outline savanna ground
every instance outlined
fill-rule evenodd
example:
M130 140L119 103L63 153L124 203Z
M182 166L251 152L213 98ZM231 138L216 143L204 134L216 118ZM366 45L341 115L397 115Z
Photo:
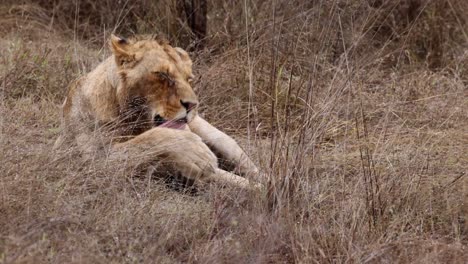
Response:
M208 33L201 46L194 48L196 41L173 0L149 1L6 1L0 4L1 163L0 170L0 263L118 263L122 262L171 263L179 262L200 263L462 263L468 260L468 68L468 3L462 0L300 1L208 1ZM52 151L52 145L59 132L60 106L70 81L91 69L109 55L107 40L112 31L127 37L136 33L163 33L176 45L192 50L196 80L194 86L202 103L201 113L206 119L238 140L270 179L267 190L255 193L219 186L211 186L194 193L174 189L148 175L136 177L124 169L110 166L103 160L82 162L76 149L59 152Z

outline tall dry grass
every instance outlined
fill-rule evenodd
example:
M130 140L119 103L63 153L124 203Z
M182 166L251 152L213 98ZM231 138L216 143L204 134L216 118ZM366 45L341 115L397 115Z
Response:
M1 114L0 241L0 262L96 262L293 263L359 262L442 263L466 261L468 237L468 186L466 171L468 167L467 53L466 20L468 5L462 0L424 1L415 0L385 1L209 1L209 33L205 49L193 52L197 80L194 86L202 103L201 113L212 123L235 137L270 178L266 191L255 193L215 186L193 193L174 190L150 175L132 176L129 172L100 160L82 161L78 150L70 149L58 153L50 151L58 132L59 107L69 81L91 69L107 56L106 41L110 33L165 33L175 44L188 48L193 38L184 21L177 18L178 12L174 1L100 2L82 0L69 2L33 1L20 5L13 2L0 4L1 103Z

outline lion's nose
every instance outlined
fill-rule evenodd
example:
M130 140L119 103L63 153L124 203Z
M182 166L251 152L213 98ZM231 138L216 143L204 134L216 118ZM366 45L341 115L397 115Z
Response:
M180 100L181 105L186 109L187 113L194 109L195 107L196 109L197 103L185 101Z

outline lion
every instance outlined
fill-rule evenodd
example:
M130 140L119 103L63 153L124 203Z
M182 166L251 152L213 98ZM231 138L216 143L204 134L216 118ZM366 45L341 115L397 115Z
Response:
M235 166L241 175L259 175L259 170L234 139L222 132L198 115L199 101L192 88L192 61L186 51L178 47L173 47L164 39L157 37L136 37L128 39L112 35L109 44L112 55L87 74L71 83L62 107L62 132L54 145L56 149L67 142L76 144L85 156L101 151L105 152L108 159L120 161L131 167L149 166L154 163L166 164L183 176L196 182L220 182L246 188L259 185L240 176L222 169L218 167L218 158L225 159Z

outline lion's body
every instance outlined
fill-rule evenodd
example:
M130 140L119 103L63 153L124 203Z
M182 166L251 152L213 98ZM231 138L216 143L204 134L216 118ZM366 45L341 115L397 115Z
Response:
M133 166L137 166L163 161L186 177L194 179L227 181L245 186L248 182L240 177L220 170L217 166L217 158L206 144L210 146L217 153L238 167L241 173L257 173L257 169L233 139L212 126L198 115L196 111L198 100L191 87L190 80L192 76L192 63L187 53L179 48L174 48L164 41L149 39L129 41L112 36L111 45L113 55L100 64L92 71L71 84L63 106L63 133L56 143L56 147L66 143L76 143L84 154L96 153L108 145L110 158L125 158L127 163Z

